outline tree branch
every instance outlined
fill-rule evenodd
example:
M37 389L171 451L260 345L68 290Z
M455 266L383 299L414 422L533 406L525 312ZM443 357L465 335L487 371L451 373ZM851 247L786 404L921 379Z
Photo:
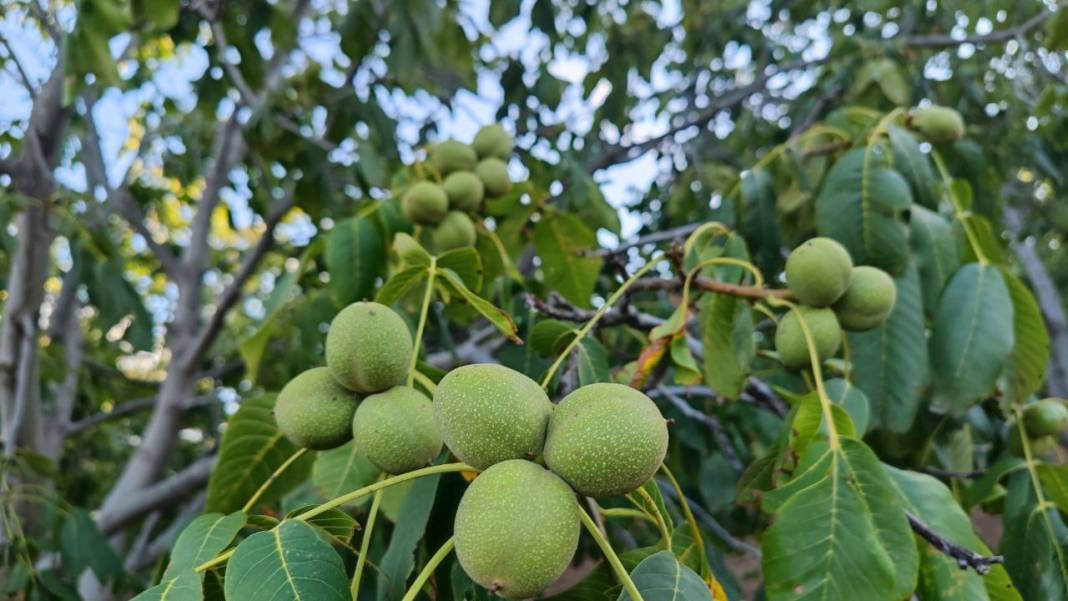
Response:
M623 244L613 249L599 249L592 253L595 256L604 256L622 253L630 248L643 246L649 244L655 244L663 242L682 240L704 224L704 222L688 224L642 236L634 240Z
M87 109L85 115L86 133L82 141L82 152L87 178L92 188L100 187L105 190L107 206L118 215L138 234L143 238L148 248L160 263L164 271L171 279L178 280L181 274L181 266L176 256L166 247L156 241L146 224L146 217L139 207L133 202L125 185L115 188L110 185L102 154L99 135L92 109L94 102L87 98Z
M6 36L0 35L0 42L6 50L18 73L23 85L30 97L32 101L36 101L37 93L29 76L18 57L9 43Z
M227 314L243 295L244 286L256 271L261 261L274 242L274 232L283 217L295 204L295 193L292 187L283 199L278 202L267 217L264 232L253 248L247 252L236 275L220 296L218 304L209 321L202 329L189 349L184 359L187 366L192 366L214 341L222 327Z
M988 557L980 555L953 543L943 538L932 530L918 518L907 511L906 516L913 531L942 553L955 560L961 569L972 568L977 574L984 575L990 572L992 565L1004 563L1004 556L994 555Z
M738 553L749 555L758 559L762 558L762 553L760 549L744 541L737 539L699 504L688 496L684 499L694 516L734 551ZM673 499L677 503L682 503L673 487L657 478L657 482L664 496Z
M107 510L101 512L97 521L100 528L104 534L110 536L120 531L131 523L164 506L171 504L199 490L207 483L216 460L216 456L208 456L200 459L169 478L158 482L139 490L137 494L128 496Z
M618 145L595 157L587 163L587 171L591 173L602 169L633 160L670 139L680 132L693 127L703 127L720 112L740 104L753 95L764 91L768 83L773 77L790 71L801 70L821 64L824 59L798 61L781 66L768 73L761 74L750 84L730 90L720 96L708 107L693 118L669 128L666 132L642 142Z
M1055 15L1057 11L1042 11L1015 27L996 31L983 35L975 35L960 37L955 37L947 35L912 35L904 38L905 45L914 48L948 48L960 46L966 44L981 45L1002 43L1025 35L1043 26L1045 22Z

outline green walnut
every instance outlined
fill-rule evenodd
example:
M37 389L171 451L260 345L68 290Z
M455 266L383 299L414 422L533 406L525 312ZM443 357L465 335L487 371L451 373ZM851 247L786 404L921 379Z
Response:
M352 433L358 447L372 463L385 472L395 474L411 471L428 465L440 454L443 444L434 419L431 400L415 389L407 386L397 386L386 391L368 396L361 402L352 420Z
M816 307L829 307L847 291L853 266L852 260L847 250L835 240L823 237L816 237L808 240L793 250L787 260L785 270L787 284L798 300L804 304Z
M429 150L429 160L443 177L455 171L465 170L470 171L474 169L478 159L475 152L471 147L456 140L448 140L432 146Z
M1063 400L1054 398L1045 398L1029 405L1023 411L1023 422L1025 430L1030 437L1034 438L1058 435L1068 429L1068 409L1065 405Z
M533 459L542 452L546 430L553 406L547 395L538 384L522 373L497 364L472 364L453 369L440 381L434 393L433 401L435 417L446 446L462 461L478 469L484 469L499 462L511 459Z
M430 182L418 182L410 187L402 199L402 208L405 214L412 222L420 224L434 224L440 221L446 215L448 208L448 199L442 187Z
M510 599L522 599L534 597L559 578L571 562L577 549L580 525L579 507L573 491L558 476L531 462L523 460L509 460L494 465L477 476L462 496L455 515L454 530L455 552L461 566L469 577L495 595Z
M358 404L356 395L339 385L327 367L316 367L303 372L288 382L278 394L274 410L274 417L279 430L289 441L299 447L317 450L326 450L340 446L352 438L351 421Z
M343 309L331 323L326 337L325 348L326 362L336 380L348 389L365 394L380 392L401 384L405 379L413 351L413 341L409 330L403 319L389 307L375 302L356 302Z
M922 135L928 140L935 143L943 143L952 142L961 138L964 133L964 122L961 114L952 108L941 106L933 105L914 109L909 117L908 122L911 127Z
M616 383L598 383L581 387L565 397L555 409L551 418L545 448L545 464L583 496L605 497L625 494L639 488L659 469L667 450L668 440L667 423L654 402L641 391Z
M431 237L434 247L440 252L457 248L474 246L476 239L476 229L474 224L467 214L459 211L450 211L442 221L432 230Z
M474 173L469 171L457 171L447 176L444 181L443 187L448 199L448 205L451 210L474 212L478 210L481 205L485 192L484 186L481 179Z
M1055 435L1032 436L1027 430L1026 419L1023 430L1027 433L1027 443L1032 456L1041 456L1046 455L1054 451L1057 446L1057 440ZM1023 439L1021 429L1016 421L1010 421L1007 425L1005 443L1007 451L1011 454L1018 457L1026 457L1023 446Z
M493 124L482 127L476 134L471 145L480 159L491 157L507 159L514 147L514 141L510 134L499 124Z
M808 347L798 316L798 311L803 316L812 336L818 359L821 362L834 356L841 344L842 332L834 313L831 309L802 306L796 311L790 310L778 324L775 335L775 345L781 361L787 368L800 369L811 365Z
M865 331L879 326L888 318L894 306L896 298L896 286L892 278L885 272L877 268L868 266L860 266L852 269L847 290L833 306L841 327L850 331Z
M486 195L492 197L498 197L508 193L511 189L512 183L509 176L506 163L502 160L498 158L491 157L483 160L476 165L475 172L484 185Z

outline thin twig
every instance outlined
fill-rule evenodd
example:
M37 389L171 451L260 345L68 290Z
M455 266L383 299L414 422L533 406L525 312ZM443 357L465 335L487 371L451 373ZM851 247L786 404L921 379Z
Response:
M904 39L905 45L914 48L947 48L960 46L966 44L981 45L1003 43L1024 35L1043 26L1045 22L1055 15L1057 11L1042 11L1018 26L981 35L975 35L960 37L955 37L947 35L919 35L909 36ZM1065 3L1060 3L1057 7L1063 7Z
M758 559L763 556L760 549L744 541L737 539L700 505L687 495L685 501L694 515L700 521L729 547L736 552L749 555ZM676 492L670 483L666 483L658 478L657 483L664 495L672 499L677 503L681 503Z
M932 530L918 518L907 511L906 516L913 531L942 553L955 560L961 569L971 568L980 575L987 575L994 564L1004 564L1004 557L1000 555L984 556L946 540Z

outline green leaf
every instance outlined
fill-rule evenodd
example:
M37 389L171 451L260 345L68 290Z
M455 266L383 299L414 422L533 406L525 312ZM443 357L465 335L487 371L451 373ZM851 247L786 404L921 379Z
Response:
M423 537L435 499L440 476L435 475L418 479L404 498L388 548L378 564L383 577L378 580L378 598L390 601L402 598L406 588L405 584L415 565L414 553Z
M609 372L608 353L601 343L591 337L584 337L574 350L578 365L578 378L579 386L584 386L595 383L611 381Z
M1012 301L1014 342L1009 368L1008 399L1012 402L1021 403L1040 388L1044 379L1050 356L1050 340L1042 314L1031 292L1019 279L1002 269L1001 272L1007 286Z
M159 584L148 589L134 597L132 601L200 601L204 599L200 575L189 569L183 572L166 576Z
M87 511L79 508L74 508L63 523L60 535L60 548L64 571L71 577L77 577L86 567L90 568L101 582L113 582L123 577L124 571L122 563L107 539Z
M239 344L239 350L245 363L246 376L251 381L256 383L260 365L268 343L274 335L278 317L288 305L297 284L323 249L323 245L319 239L307 246L301 255L301 259L295 272L288 272L278 279L266 303L267 313L255 332Z
M765 495L765 510L775 511L775 521L762 537L763 571L766 584L766 598L771 601L819 599L881 601L899 601L909 596L916 585L918 561L914 540L900 501L884 468L872 451L859 440L839 438L840 448L834 449L821 440L811 443L797 475L789 483Z
M740 396L746 385L755 353L752 312L748 304L734 296L705 293L699 304L699 316L704 355L703 373L705 381L716 393L733 400Z
M490 3L489 14L489 20L493 27L498 29L506 23L518 16L522 4L521 0L498 0L500 1Z
M359 527L357 521L351 516L338 508L333 508L307 519L306 523L320 530L337 544L343 546L348 546L351 542L354 534ZM318 504L307 504L295 508L287 512L286 519L290 519L305 512L316 508Z
M1004 531L999 550L1005 558L1005 567L1025 601L1042 601L1068 598L1068 530L1059 511L1051 504L1039 505L1035 490L1036 485L1028 471L1018 471L1007 479L1003 521Z
M546 285L558 291L569 301L583 308L590 307L590 300L603 260L599 257L585 254L597 246L595 233L575 216L568 214L544 215L534 228L534 241L537 254L541 261Z
M156 29L163 31L169 30L177 24L180 12L180 2L177 0L140 0L141 12L142 16L152 23Z
M645 558L631 573L631 578L644 599L660 601L712 601L712 596L708 587L699 575L679 562L670 551L662 551ZM620 594L616 601L630 601L630 596L625 589Z
M956 501L951 491L937 479L927 475L886 466L898 494L904 501L908 511L936 530L941 537L955 544L984 555L991 555L990 551L974 532L969 517ZM988 599L983 577L969 569L961 569L957 562L921 539L917 539L920 555L920 576L917 594L923 599L951 601L983 601ZM1000 565L993 569L1005 570Z
M385 263L386 254L382 237L378 229L370 219L354 217L338 221L326 239L325 261L330 275L330 283L336 300L341 307L357 301L373 297L375 282Z
M893 274L899 274L905 267L909 256L905 225L898 218L899 213L909 208L912 203L908 182L898 173L886 166L886 159L880 146L851 149L832 166L826 177L816 201L816 218L818 233L840 241L849 251L855 263L877 266Z
M799 454L803 456L811 443L818 438L825 438L829 433L824 417L822 404L817 393L813 392L802 397L795 403L797 410L791 423L792 448ZM831 412L838 436L856 437L856 428L850 416L842 406L832 405Z
M350 601L348 582L341 558L316 532L312 527L300 521L285 520L274 530L256 533L243 540L228 563L225 576L225 593L227 599L236 600L268 599L286 601Z
M387 305L391 305L402 298L415 287L423 282L428 272L428 267L423 265L416 265L407 268L393 275L379 291L376 297L377 302Z
M935 395L931 408L938 412L960 414L990 393L1013 348L1013 315L1012 300L1000 271L993 266L971 263L963 267L954 275L942 296L936 316L930 345L932 371L934 375Z
M893 156L893 166L908 182L913 198L915 202L931 210L936 210L939 202L938 193L938 182L929 158L922 151L919 144L913 136L905 129L892 124L888 129L888 137Z
M934 314L938 301L947 282L960 265L958 246L953 227L943 216L919 206L914 206L910 212L910 242L919 271L923 295L923 303L927 314Z
M209 560L227 548L237 534L246 525L247 517L243 512L235 512L228 515L220 513L210 513L199 516L183 529L172 549L169 562L163 576L164 579L175 578L185 572L190 572L199 565Z
M1050 502L1054 503L1062 512L1068 513L1068 466L1063 465L1039 464L1035 468L1044 491Z
M339 447L318 453L312 471L312 481L319 492L325 499L333 499L373 483L380 473L379 469L371 463L359 450L354 440ZM355 502L356 506L367 503L367 498Z
M864 392L853 384L843 379L836 378L825 381L824 386L826 392L831 401L844 409L851 419L857 432L862 436L867 431L870 417L870 404Z
M453 270L445 268L439 268L438 273L444 280L451 290L455 292L474 309L484 317L504 335L514 342L521 344L521 340L517 336L518 330L510 315L468 289L458 274Z
M897 294L895 306L888 320L875 329L864 332L847 334L852 364L850 375L854 383L867 397L870 403L870 429L886 428L893 432L907 432L916 415L928 381L927 343L918 275L915 266L910 264L903 275L895 279Z
M410 267L420 266L427 267L431 264L432 257L426 249L409 234L401 232L396 234L393 241L393 249L401 259L405 266Z
M738 219L739 231L754 250L754 260L763 273L770 274L778 272L783 264L780 228L774 188L771 176L766 170L756 169L745 173L740 180L739 187Z
M669 351L675 370L674 379L677 384L687 386L699 384L701 380L701 371L691 351L686 335L682 333L673 337L670 342Z
M577 328L575 324L553 319L547 319L536 322L528 338L531 350L544 357L552 356L561 352L576 334Z
M483 272L482 258L473 247L464 247L448 251L437 257L436 264L437 268L446 268L455 272L469 289L478 291L482 288Z
M211 512L229 512L239 510L255 492L297 449L278 430L273 417L274 395L268 394L245 400L229 421L220 446L219 458L208 485L208 494L205 510ZM293 464L275 480L262 496L260 502L266 505L279 498L305 479L315 454L309 453Z

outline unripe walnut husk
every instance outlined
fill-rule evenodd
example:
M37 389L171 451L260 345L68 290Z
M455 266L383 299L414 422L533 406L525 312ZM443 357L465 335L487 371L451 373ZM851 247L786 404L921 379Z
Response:
M847 250L835 240L823 236L807 240L792 251L786 262L785 273L788 286L800 303L814 307L829 307L843 295L848 287L853 265L852 260Z
M437 252L442 252L457 248L474 246L477 236L475 225L465 213L458 211L450 211L446 216L434 229L430 237Z
M429 182L419 182L412 185L404 195L402 199L402 208L405 214L412 222L424 225L435 224L441 221L447 213L448 207L448 200L445 192L440 185Z
M483 160L476 165L475 172L484 184L486 195L490 197L498 197L508 193L511 189L512 183L509 176L506 163L502 160L498 158L491 157Z
M639 390L616 383L597 383L581 387L568 395L558 404L551 417L545 448L545 464L583 496L604 497L626 494L638 488L653 476L663 461L668 445L667 425L655 403Z
M466 170L473 170L477 162L477 155L471 147L456 140L448 140L431 146L428 152L429 160L443 177L455 171Z
M356 302L341 310L331 323L326 337L325 350L326 363L336 380L348 389L365 394L380 392L401 384L405 378L414 347L411 334L404 320L388 306L373 302Z
M1025 429L1028 435L1033 438L1045 436L1057 435L1068 429L1068 409L1065 405L1063 400L1054 398L1046 398L1030 404L1025 407L1023 415L1023 421Z
M340 446L352 438L351 421L358 404L356 395L336 382L328 368L318 367L302 372L285 385L277 397L274 409L274 417L280 432L291 442L299 447L317 450L326 450Z
M450 210L473 212L480 208L485 192L483 182L477 175L470 171L457 171L447 176L444 181L443 187L448 199L448 205Z
M907 120L910 126L928 140L935 143L946 143L956 141L963 136L965 127L963 119L959 112L951 108L937 105L933 105L914 109Z
M803 316L812 336L818 360L822 362L834 356L841 344L842 332L834 313L831 309L800 306L797 311L791 310L779 322L775 336L775 345L781 362L787 367L793 369L800 369L811 365L809 350L798 316L798 311Z
M508 460L494 465L478 475L463 494L455 515L454 530L455 552L461 566L470 578L496 595L509 599L524 599L536 596L561 576L573 559L577 548L580 526L580 509L573 491L559 477L540 466L525 460Z
M502 159L507 159L514 147L513 137L499 124L492 124L483 127L477 132L471 144L479 158L496 157Z
M847 290L833 306L834 310L843 329L856 332L869 330L879 326L888 318L893 309L896 298L896 286L893 280L886 272L872 266L858 266L852 270Z

